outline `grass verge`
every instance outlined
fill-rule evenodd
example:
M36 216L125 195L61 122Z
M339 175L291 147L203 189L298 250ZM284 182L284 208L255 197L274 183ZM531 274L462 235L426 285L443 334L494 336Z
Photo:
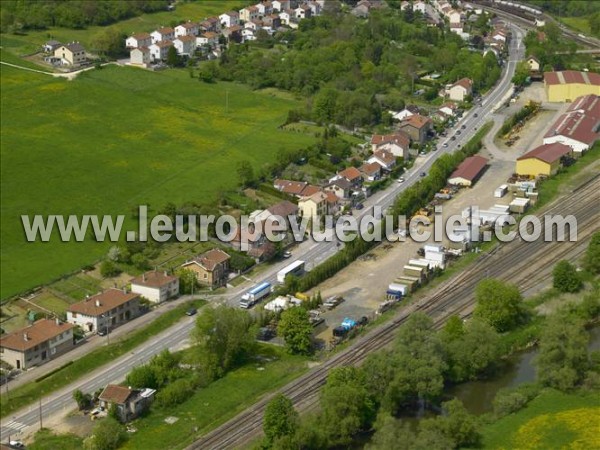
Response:
M160 316L150 324L126 337L110 345L98 348L89 353L48 377L36 382L29 383L10 391L8 396L4 394L0 396L0 417L4 417L56 390L64 387L86 374L112 361L133 349L172 325L184 317L184 312L192 306L199 307L207 303L202 300L196 300L178 306Z

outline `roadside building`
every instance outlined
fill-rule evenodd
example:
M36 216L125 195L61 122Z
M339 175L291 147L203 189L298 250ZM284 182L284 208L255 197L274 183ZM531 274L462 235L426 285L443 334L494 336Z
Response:
M86 59L85 49L79 42L73 42L68 44L62 45L58 47L54 50L54 56L60 59L62 65L78 66L85 62L87 58Z
M382 166L374 162L372 163L366 163L362 165L359 169L365 182L369 182L378 181L381 177L381 172Z
M101 406L107 410L114 407L118 418L122 423L128 422L138 417L146 411L154 399L155 389L130 389L132 388L117 385L109 384L104 389L98 398Z
M226 284L230 268L230 255L222 250L216 248L208 251L183 264L182 268L193 271L196 275L197 279L200 284L214 288L222 286Z
M131 280L131 289L133 293L138 294L155 303L160 303L169 299L175 297L179 294L179 278L162 271L148 271Z
M478 180L483 173L486 166L487 166L488 160L478 155L474 155L465 159L451 175L448 180L448 184L470 187Z
M447 95L451 100L458 101L465 101L468 96L472 95L473 89L473 83L471 79L467 78L462 78L452 85L447 89Z
M395 167L396 163L396 157L390 152L386 150L379 150L374 152L372 156L367 160L367 163L377 163L383 170L387 171L391 171Z
M540 69L540 61L534 56L529 56L527 60L527 64L528 64L531 71L538 72Z
M306 217L314 222L328 213L328 196L323 192L318 192L310 196L301 198L298 204L300 217Z
M40 365L61 355L72 349L74 345L73 332L74 325L54 319L41 319L26 327L0 337L0 352L2 360L14 368L25 370L35 366Z
M571 154L572 150L569 146L559 143L551 143L542 145L526 153L517 159L516 164L515 173L521 176L527 176L536 177L540 175L550 176L555 174L561 166L561 162L563 158Z
M589 94L600 95L600 74L589 72L582 72L570 70L565 71L549 72L544 72L544 84L548 102L570 102L578 97Z
M398 128L407 134L412 141L422 144L428 139L429 134L433 129L433 121L428 117L423 116L419 114L414 114L399 124Z
M67 322L78 325L86 332L106 332L140 315L142 311L140 304L140 295L135 293L128 292L124 289L111 288L92 296L88 296L87 298L80 302L70 305L67 311Z
M387 150L398 157L402 157L407 161L409 158L410 137L407 132L400 131L396 133L387 135L372 135L371 141L372 151L374 152L378 150ZM414 115L409 116L407 120L415 116Z

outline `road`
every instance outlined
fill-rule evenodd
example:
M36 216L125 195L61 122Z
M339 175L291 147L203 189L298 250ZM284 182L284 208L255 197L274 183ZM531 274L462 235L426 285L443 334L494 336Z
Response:
M436 159L443 154L455 151L470 139L479 127L487 121L490 114L505 101L512 91L511 81L517 62L525 57L522 41L525 32L517 26L511 26L513 34L509 50L509 58L505 65L502 76L497 84L484 98L482 103L465 114L452 130L448 130L448 136L455 135L456 131L461 130L461 134L456 136L455 140L448 140L446 148L440 143L438 150L431 152L404 176L405 182L401 184L395 183L388 189L377 193L364 202L365 208L354 216L358 219L372 212L372 207L376 205L381 206L383 211L392 204L396 196L420 179L420 173L428 171ZM137 348L135 352L120 357L109 366L98 369L81 380L42 399L41 404L42 421L61 414L65 414L77 406L72 398L72 392L77 389L87 393L91 393L109 384L122 382L131 368L145 363L162 350L176 347L189 336L194 324L193 319L187 319L164 331L153 339ZM0 419L0 441L4 441L15 434L25 434L39 426L40 416L40 406L36 404L18 411L14 415ZM317 242L311 239L299 244L294 251L294 259L306 260L308 268L313 267L333 255L343 247L336 242ZM255 282L268 281L275 285L277 272L294 260L290 259L275 265L263 273ZM246 286L238 288L225 297L228 304L235 305Z

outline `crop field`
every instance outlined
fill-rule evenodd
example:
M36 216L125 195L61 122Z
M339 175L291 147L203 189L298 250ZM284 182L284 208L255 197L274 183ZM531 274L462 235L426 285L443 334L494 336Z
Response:
M57 278L101 257L111 245L107 242L98 244L88 237L81 243L60 243L55 235L50 243L26 243L20 216L39 214L125 214L127 226L132 224L131 213L139 205L149 205L150 215L169 202L211 202L218 192L235 188L237 183L236 163L247 159L257 168L273 159L278 150L304 147L314 142L314 136L280 130L289 109L296 107L296 101L269 93L254 92L244 86L229 83L205 84L182 70L168 70L156 73L138 69L112 66L87 72L70 81L2 66L1 79L2 96L1 115L1 227L1 260L3 279L0 295L3 298Z

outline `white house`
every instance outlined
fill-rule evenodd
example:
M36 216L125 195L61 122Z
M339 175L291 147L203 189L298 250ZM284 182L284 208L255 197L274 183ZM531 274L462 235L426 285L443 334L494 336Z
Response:
M286 25L290 25L290 19L295 16L293 16L293 14L294 13L287 10L285 11L280 12L279 17L281 20L282 24Z
M172 42L177 51L178 55L185 55L189 56L193 54L196 48L196 37L190 35L185 36L181 36L177 38Z
M151 55L149 47L141 47L139 48L135 48L131 49L130 54L130 64L137 65L145 67L149 65L151 61Z
M157 271L152 271L142 274L142 275L131 280L131 289L133 293L138 294L155 303L160 303L169 299L175 297L179 294L179 280L177 277L169 275L165 272Z
M402 111L398 112L393 111L389 111L390 114L392 114L393 119L400 121L401 121L415 114L410 109L406 108L405 107Z
M158 42L165 41L172 41L175 37L175 33L173 28L168 27L164 27L154 31L151 33L152 43L154 44Z
M199 28L198 24L190 22L178 25L174 29L175 37L184 36L197 36L199 33Z
M239 25L240 18L239 13L234 11L231 11L224 13L219 16L219 21L223 26L225 28L229 28L235 25Z
M396 157L402 157L406 159L409 157L410 138L405 132L397 132L396 134L384 135L373 135L371 139L372 152L374 153L380 150L385 150L392 153Z
M468 78L464 78L451 85L447 92L447 94L450 99L456 101L464 101L466 97L472 94L472 88L473 82Z
M290 0L273 0L272 2L272 6L273 10L276 10L280 12L290 9Z
M418 1L413 2L413 8L412 6L413 11L419 11L421 14L425 14L426 7L426 3L425 2L421 0L416 0Z
M530 56L527 60L527 62L529 66L531 71L539 71L540 69L540 63L538 59L534 56Z
M300 6L294 10L295 17L300 20L311 17L312 12L311 8L307 5L302 5Z
M463 34L463 26L460 22L458 23L451 23L450 26L450 30L455 33L461 35Z
M256 6L250 6L239 10L239 18L245 22L256 20L261 16L259 8Z
M457 106L455 103L451 102L445 102L438 110L449 116L455 116L456 110L457 110Z
M321 4L320 4L317 2L313 1L309 1L307 4L307 5L311 10L311 16L319 16L321 13Z
M86 61L86 57L85 50L83 46L77 42L73 42L68 44L62 45L54 50L54 55L56 58L60 58L62 65L66 65L77 66L81 64Z
M244 28L242 31L242 38L243 42L252 41L256 40L256 37L253 29L249 28Z
M219 36L217 33L211 32L206 32L196 38L196 44L197 46L208 45L212 47L213 46L217 45L219 41Z
M153 43L151 35L147 33L139 33L126 38L126 47L129 48L148 47Z
M456 23L460 23L461 21L461 15L458 11L454 10L450 10L446 15L446 16L451 24Z
M169 48L174 44L170 41L160 41L151 45L149 48L152 60L155 61L165 60L167 57Z
M389 171L394 167L396 163L396 159L394 155L390 152L386 150L379 150L374 152L372 156L366 161L369 163L376 163L380 165L383 169Z

